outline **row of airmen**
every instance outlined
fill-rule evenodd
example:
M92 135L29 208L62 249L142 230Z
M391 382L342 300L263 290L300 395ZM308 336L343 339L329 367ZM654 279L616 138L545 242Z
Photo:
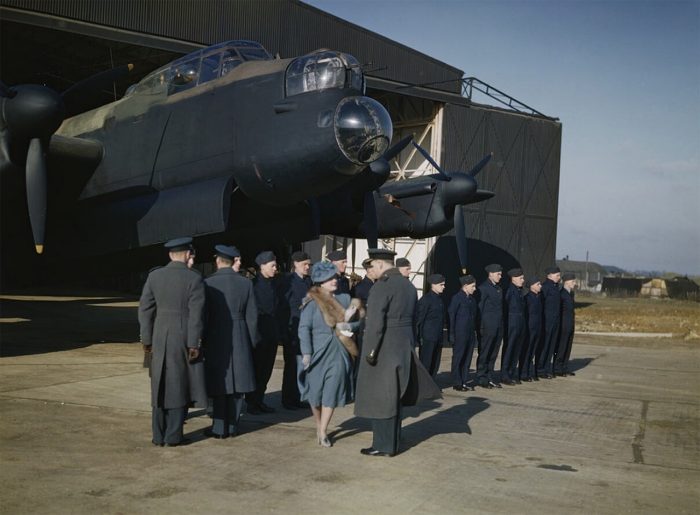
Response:
M568 368L574 332L574 302L575 274L562 273L558 267L547 268L545 281L533 276L527 283L523 272L519 267L508 270L509 284L502 286L503 269L498 263L486 266L487 279L477 287L475 278L471 275L460 277L461 288L452 298L446 311L441 296L445 287L445 278L439 274L429 276L430 290L418 301L415 330L420 350L421 361L431 374L435 375L439 369L444 324L448 327L448 340L452 343L453 351L451 371L454 389L459 391L472 390L475 384L485 388L500 388L501 384L512 385L576 374ZM478 348L475 380L469 379L469 370L475 348ZM502 343L500 378L495 373L494 368Z

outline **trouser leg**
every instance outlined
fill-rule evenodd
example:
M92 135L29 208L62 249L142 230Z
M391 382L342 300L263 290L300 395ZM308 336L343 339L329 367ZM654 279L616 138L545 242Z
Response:
M454 386L460 386L465 382L466 378L464 371L464 362L466 357L467 345L466 339L456 338L453 347L453 352L451 366L451 372Z
M495 336L482 330L481 337L479 344L477 363L477 378L480 384L489 381L489 360L493 344L495 340Z
M489 354L488 361L488 375L490 380L494 380L493 375L495 368L495 364L500 348L502 337L502 331L500 328L495 332L495 336L493 340Z
M229 415L227 402L229 395L218 395L213 397L212 433L221 436L225 436L229 422Z
M167 444L179 444L183 438L183 426L185 407L180 408L164 409L165 427L164 442Z
M246 399L250 404L257 405L263 402L265 391L273 370L277 350L277 346L276 342L266 341L261 341L255 348L253 354L254 365L256 380L256 390L246 395Z
M165 414L163 408L152 407L152 431L153 435L152 440L155 443L160 445L164 443L165 429Z
M433 369L431 375L434 377L436 377L440 367L441 362L442 348L442 343L437 341L434 351L433 355L432 364Z
M438 343L433 341L423 339L421 345L419 354L421 362L428 372L432 375L433 372L432 367L432 363L434 358L435 348Z
M283 345L283 351L284 363L282 389L282 403L293 406L299 404L300 400L300 395L297 383L297 358L299 346L298 341L294 340Z
M238 431L238 427L240 419L241 414L243 410L244 405L244 401L243 394L235 394L230 396L228 407L229 417L229 424L228 428L229 434L236 434Z

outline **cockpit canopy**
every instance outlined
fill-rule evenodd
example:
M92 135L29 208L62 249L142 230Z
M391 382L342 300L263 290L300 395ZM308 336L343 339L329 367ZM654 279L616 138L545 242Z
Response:
M127 89L125 96L136 94L174 94L224 76L243 62L248 61L270 60L274 59L265 48L257 42L242 40L232 40L202 49L188 54L149 74L138 83L131 86Z

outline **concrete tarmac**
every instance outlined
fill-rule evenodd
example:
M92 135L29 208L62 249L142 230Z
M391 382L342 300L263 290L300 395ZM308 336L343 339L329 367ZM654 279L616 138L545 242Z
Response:
M571 360L576 376L495 389L460 393L449 388L450 349L444 350L438 382L444 387L444 399L406 410L401 454L392 458L365 457L358 450L371 444L369 421L354 418L351 405L337 410L332 421L334 446L328 450L316 445L314 424L308 412L282 410L279 396L282 368L281 350L269 388L268 403L278 409L275 414L243 417L241 436L224 440L207 439L202 433L211 421L199 410L192 413L184 429L192 444L174 448L156 448L150 442L149 380L142 364L134 299L110 295L26 297L1 296L0 341L0 513L305 513L309 514L498 513L700 513L700 351L696 342L646 338L638 345L630 339L594 336L576 337Z

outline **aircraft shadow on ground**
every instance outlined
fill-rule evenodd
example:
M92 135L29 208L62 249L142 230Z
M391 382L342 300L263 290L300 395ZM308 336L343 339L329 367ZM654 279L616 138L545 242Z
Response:
M65 300L14 300L4 299L0 301L0 318L18 320L0 323L0 356L5 357L29 355L76 349L100 343L138 343L139 333L136 307L124 307L112 304L133 301L133 298L110 296L110 298Z

